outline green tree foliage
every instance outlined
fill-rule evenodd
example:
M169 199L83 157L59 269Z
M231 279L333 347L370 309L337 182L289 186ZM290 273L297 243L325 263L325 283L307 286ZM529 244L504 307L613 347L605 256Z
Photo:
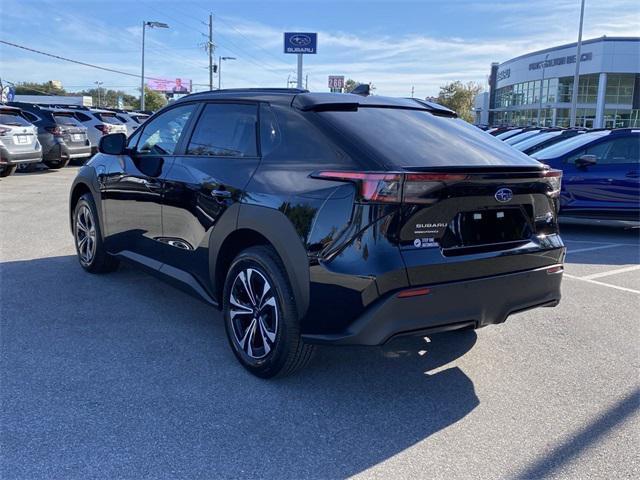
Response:
M139 104L139 99L135 96L126 93L120 90L114 90L102 88L98 91L97 87L73 93L72 95L92 96L92 105L96 107L98 106L115 108L118 107L118 99L122 98L124 108L132 108Z
M459 81L456 81L440 87L440 91L437 100L438 103L457 112L459 117L469 122L473 122L474 118L473 111L474 99L482 90L482 86L474 82L469 82L465 84Z
M38 83L34 82L21 82L15 85L15 90L16 94L21 95L65 95L68 93L63 89L57 87L51 82Z
M361 83L350 78L345 81L344 86L344 93L349 93L355 89L359 84Z
M148 110L156 111L163 107L167 104L167 100L164 94L156 91L151 90L145 86L145 109ZM135 108L139 108L139 101L135 101Z

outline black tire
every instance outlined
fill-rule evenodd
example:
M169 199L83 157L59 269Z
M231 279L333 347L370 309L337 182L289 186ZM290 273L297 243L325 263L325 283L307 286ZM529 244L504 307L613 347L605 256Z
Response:
M74 242L79 262L83 269L91 273L105 273L113 271L118 267L119 263L118 259L107 253L103 241L99 223L97 211L93 198L90 193L85 193L78 201L74 209L73 222L73 226ZM90 251L91 255L85 254ZM83 237L85 239L83 244L82 242Z
M7 177L12 175L16 172L17 165L5 165L0 172L0 177Z
M255 246L241 252L234 260L227 274L223 295L223 312L227 337L233 351L240 363L251 373L262 378L290 375L307 364L313 352L313 345L306 344L301 340L299 320L292 290L281 260L273 248L266 246ZM254 289L262 292L254 295L255 303L247 292ZM250 289L244 288L242 274L245 280L249 279ZM267 281L270 287L267 291L262 280ZM236 307L233 311L234 317L232 319L232 306ZM235 297L232 305L232 291Z
M65 167L69 164L70 160L71 159L67 158L65 159L61 159L54 161L50 161L50 160L42 162L50 169L61 169Z

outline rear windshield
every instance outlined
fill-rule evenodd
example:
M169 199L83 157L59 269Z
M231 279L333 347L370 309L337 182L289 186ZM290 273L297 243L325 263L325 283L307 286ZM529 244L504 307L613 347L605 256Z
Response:
M511 137L506 140L504 140L506 144L513 145L531 137L538 134L541 131L537 130L533 130L531 131L523 132Z
M497 135L496 134L496 138L503 140L509 138L518 134L523 130L521 129L516 129L512 130L508 130Z
M9 112L5 111L0 111L0 124L18 126L28 126L31 124L27 120L18 113Z
M95 117L99 120L105 123L116 124L121 125L124 123L119 119L118 119L115 113L96 113L94 112Z
M61 125L68 126L73 126L75 127L83 125L71 114L54 114L53 116L56 123Z
M542 132L532 137L518 142L514 146L517 150L523 151L529 148L539 144L562 133L561 131L552 131L550 132Z
M140 124L144 123L149 117L148 115L132 115L131 118Z
M576 149L592 141L609 134L609 131L600 131L596 132L591 132L574 136L565 140L544 148L533 154L533 157L540 160L546 160L559 157Z
M538 162L505 144L501 141L461 119L436 116L426 111L409 109L366 107L361 107L356 111L325 111L317 114L349 138L357 141L358 145L380 159L384 163L393 167L453 167L476 166L539 166Z

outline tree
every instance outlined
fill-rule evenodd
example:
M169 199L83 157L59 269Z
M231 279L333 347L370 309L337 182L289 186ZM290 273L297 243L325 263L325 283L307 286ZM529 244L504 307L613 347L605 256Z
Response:
M440 87L440 91L437 100L438 103L455 111L459 117L469 122L473 122L474 119L473 108L475 98L482 90L482 86L474 82L469 82L465 84L459 81L456 81Z
M139 99L132 95L126 93L120 90L114 90L102 88L98 91L97 87L90 89L71 93L70 95L92 96L92 106L112 107L114 108L118 107L118 101L121 97L122 101L123 107L127 108L131 108L139 104Z
M53 82L35 83L37 82L20 82L15 85L15 93L19 95L66 95L66 91L62 88L58 88Z
M359 84L361 83L350 78L345 81L344 86L344 93L349 93L355 89Z
M156 111L163 107L167 104L167 100L164 94L156 91L152 90L145 86L145 109L148 110ZM136 108L140 108L139 100L136 100Z

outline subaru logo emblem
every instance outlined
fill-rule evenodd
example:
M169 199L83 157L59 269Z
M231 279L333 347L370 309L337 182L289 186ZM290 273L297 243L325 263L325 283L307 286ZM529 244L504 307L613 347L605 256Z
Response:
M311 44L311 39L310 37L306 35L302 35L298 34L299 35L295 35L290 38L290 43L293 45L298 47L302 47L307 46Z
M507 188L500 188L495 194L495 198L498 202L505 203L510 201L513 197L513 193L511 189Z

